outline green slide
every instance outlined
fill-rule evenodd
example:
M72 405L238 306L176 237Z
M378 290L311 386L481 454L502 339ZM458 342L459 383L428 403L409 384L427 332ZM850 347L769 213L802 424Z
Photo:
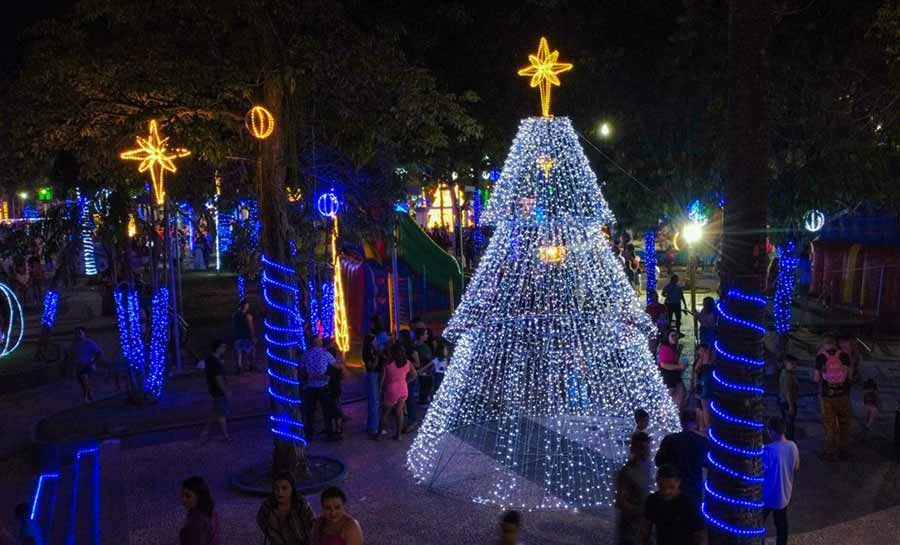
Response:
M423 275L428 283L439 290L447 291L452 280L455 297L460 297L462 286L462 272L458 261L433 241L407 213L397 211L399 241L398 248L398 257L404 260L407 266L418 274Z

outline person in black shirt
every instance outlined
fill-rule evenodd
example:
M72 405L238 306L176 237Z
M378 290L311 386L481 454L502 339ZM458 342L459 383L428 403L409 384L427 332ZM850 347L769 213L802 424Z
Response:
M695 410L686 409L679 414L683 431L667 435L662 441L655 457L655 466L672 465L677 469L679 474L683 492L691 501L695 507L699 507L702 497L703 469L706 465L706 456L708 449L708 438L699 431Z
M208 435L210 427L215 420L219 426L226 441L230 440L226 420L229 413L229 397L224 378L224 368L222 363L227 346L224 341L217 339L211 343L211 352L205 359L205 373L208 390L213 402L213 412L202 433L201 438L205 440Z
M641 542L645 545L651 544L651 534L655 529L656 545L701 545L705 540L705 531L704 524L697 506L680 490L681 480L677 469L671 465L663 465L658 469L656 481L658 490L647 498L644 510L644 523L641 534Z

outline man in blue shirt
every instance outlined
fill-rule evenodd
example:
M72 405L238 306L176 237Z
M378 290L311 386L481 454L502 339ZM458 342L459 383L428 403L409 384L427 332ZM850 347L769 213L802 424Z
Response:
M322 347L322 338L317 336L312 338L310 347L302 356L299 366L299 373L304 381L303 394L303 414L304 425L307 440L311 440L314 436L314 418L317 405L321 405L325 423L325 431L330 436L334 435L331 425L332 417L329 407L328 386L329 378L327 374L328 367L336 362L334 357Z
M767 424L767 428L771 442L765 446L762 461L764 481L763 486L764 520L772 512L776 529L776 545L786 545L788 538L788 527L787 508L791 499L795 473L799 468L799 453L797 445L785 437L785 423L780 417L772 417Z
M679 279L678 275L672 274L669 284L664 287L662 292L665 299L665 304L668 311L668 324L673 324L672 318L675 317L675 329L680 334L681 330L682 307L687 305L684 300L683 288L679 284Z

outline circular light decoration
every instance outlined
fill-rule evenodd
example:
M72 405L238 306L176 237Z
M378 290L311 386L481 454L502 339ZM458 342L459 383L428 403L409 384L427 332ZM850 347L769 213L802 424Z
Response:
M249 132L256 138L261 140L269 137L273 133L275 126L274 116L265 108L257 105L249 110L245 120L245 124Z
M805 229L810 232L816 232L822 229L825 223L825 214L817 209L813 209L806 212L803 217L804 225Z
M24 335L25 326L23 309L13 290L7 285L0 283L0 291L5 297L7 303L8 313L5 331L3 331L4 337L0 343L2 350L0 350L0 358L10 355L19 345Z
M336 215L340 207L340 203L333 190L328 192L327 192L320 195L317 200L317 210L323 217L332 218Z

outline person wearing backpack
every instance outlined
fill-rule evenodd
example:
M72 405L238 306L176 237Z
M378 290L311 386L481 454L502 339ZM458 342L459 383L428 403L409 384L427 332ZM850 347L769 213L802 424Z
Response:
M852 369L849 355L840 349L834 337L828 334L823 341L823 345L816 358L815 369L815 381L821 385L820 393L823 422L826 435L822 459L826 461L834 461L838 458L849 460L852 456L848 449L851 413L849 395L852 378Z

